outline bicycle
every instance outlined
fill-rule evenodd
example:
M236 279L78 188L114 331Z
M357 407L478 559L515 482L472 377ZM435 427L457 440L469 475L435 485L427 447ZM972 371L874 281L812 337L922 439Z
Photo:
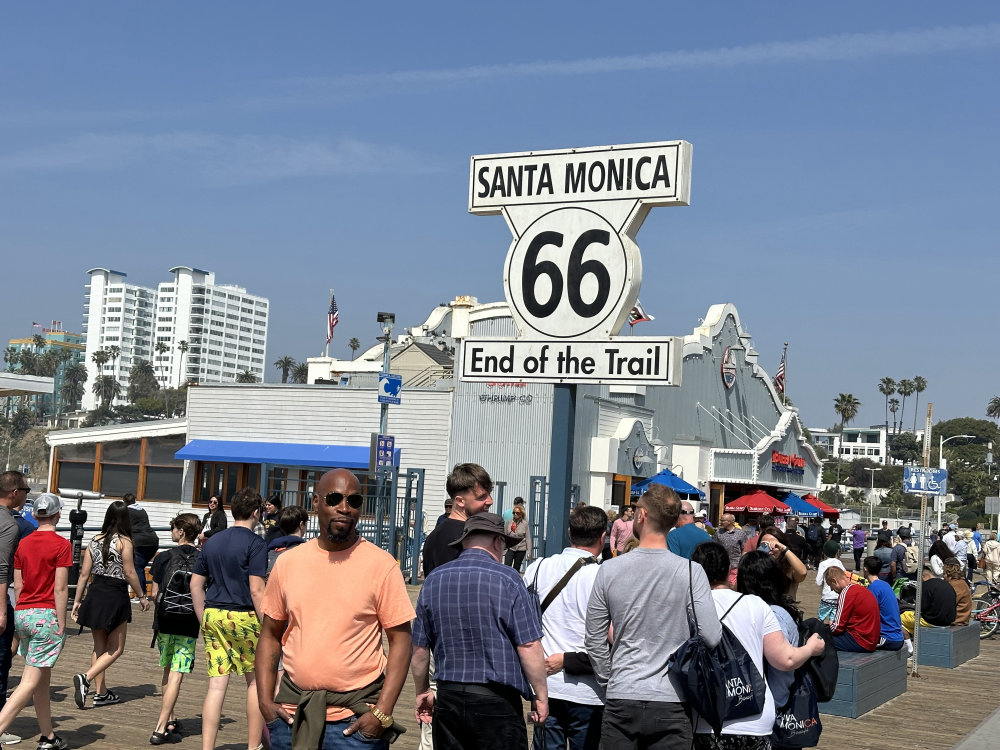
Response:
M980 639L984 639L993 635L1000 627L1000 588L992 584L986 584L989 588L984 596L973 599L972 621L977 621L980 625ZM977 587L986 582L977 582Z

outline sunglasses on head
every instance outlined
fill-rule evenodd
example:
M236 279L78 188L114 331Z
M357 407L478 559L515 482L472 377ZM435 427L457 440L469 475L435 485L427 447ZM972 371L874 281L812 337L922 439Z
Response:
M355 494L345 495L339 492L330 492L325 497L325 502L327 506L334 507L338 506L346 498L348 503L352 508L357 509L361 508L364 502L364 496L360 494Z

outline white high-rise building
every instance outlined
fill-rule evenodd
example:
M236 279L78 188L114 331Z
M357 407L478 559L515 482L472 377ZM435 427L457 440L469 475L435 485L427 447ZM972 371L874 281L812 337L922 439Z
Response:
M99 375L113 375L122 387L121 403L125 400L130 369L138 359L150 360L161 387L177 387L186 382L233 382L240 373L249 371L262 381L265 365L269 300L250 294L240 286L215 284L215 273L185 266L170 268L173 279L159 284L156 289L125 283L125 273L103 268L90 269L83 326L86 336L88 384L82 407L92 410L98 404L91 385ZM92 355L101 350L118 353L107 360L100 373Z

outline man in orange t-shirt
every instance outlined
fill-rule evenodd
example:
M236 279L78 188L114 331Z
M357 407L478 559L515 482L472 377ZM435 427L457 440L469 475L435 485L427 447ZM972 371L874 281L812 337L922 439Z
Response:
M408 669L411 645L410 624L415 614L398 565L391 555L358 536L356 528L364 500L358 479L347 469L334 469L320 479L312 502L319 521L320 536L282 554L271 572L261 607L264 618L256 655L257 688L261 711L268 726L272 750L289 750L293 734L306 733L308 747L337 747L336 740L357 732L375 747L387 747L387 731L401 731L391 717ZM275 698L275 685L279 656L283 658L285 676ZM388 656L382 649L383 632L388 639ZM339 694L353 693L353 700Z

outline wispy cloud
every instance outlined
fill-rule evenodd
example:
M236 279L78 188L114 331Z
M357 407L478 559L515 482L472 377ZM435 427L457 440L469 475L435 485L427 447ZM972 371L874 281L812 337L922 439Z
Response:
M797 63L862 61L876 58L914 56L1000 47L1000 24L836 35L797 41L772 42L736 47L726 47L702 50L661 52L639 55L599 57L565 61L546 61L474 66L446 69L432 69L305 78L289 82L291 86L311 90L367 89L399 86L471 83L486 80L660 71L673 71Z
M100 110L70 109L41 110L23 107L15 102L0 102L0 126L53 125L99 127L101 123L160 122L180 122L225 114L322 109L368 98L389 96L399 92L471 85L481 82L626 73L678 72L773 65L792 65L834 63L862 63L871 60L1000 49L1000 23L833 35L796 41L777 41L741 46L654 52L646 54L467 66L463 67L309 76L236 83L231 96L201 101L179 101L166 105L132 106L123 102L121 108ZM320 159L326 164L336 159Z
M99 134L83 134L60 142L0 155L0 172L112 171L140 166L149 168L185 172L197 175L210 183L223 184L259 183L285 179L386 172L425 173L436 168L422 156L402 148L346 139L335 142L274 136L244 135L231 136L188 132L154 134L121 133Z

